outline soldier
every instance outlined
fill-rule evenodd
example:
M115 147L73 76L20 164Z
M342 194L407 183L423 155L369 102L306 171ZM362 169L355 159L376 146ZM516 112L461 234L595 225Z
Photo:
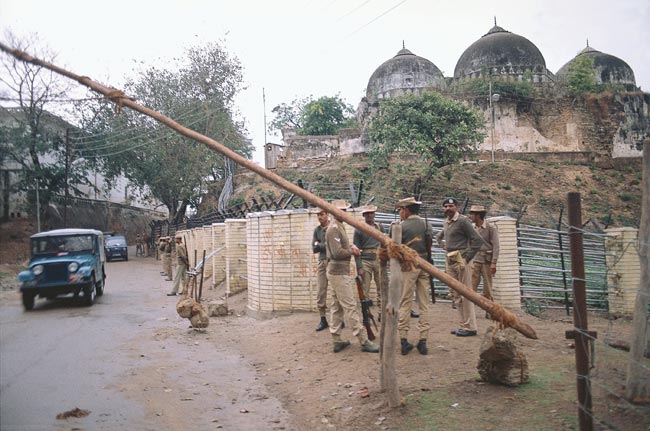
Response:
M160 259L162 262L162 270L160 273L162 276L167 275L166 272L166 266L164 258L165 238L166 237L159 236L158 239L156 247L157 259Z
M351 327L354 335L358 338L362 352L379 353L379 346L368 340L366 332L361 323L358 301L355 298L350 281L350 264L351 256L360 256L360 251L354 244L350 245L342 220L335 217L335 220L331 223L326 232L326 251L328 260L327 273L328 282L332 289L331 318L330 332L333 338L333 353L338 353L351 344L348 340L342 340L340 335L343 323L343 314ZM349 206L348 202L338 200L331 203L338 208L345 211Z
M482 277L483 281L483 296L493 301L492 290L492 278L497 269L497 262L499 254L499 240L496 228L485 220L487 211L482 205L472 205L469 212L469 217L472 221L476 230L485 242L475 257L472 266L472 288L477 291Z
M329 224L328 214L323 209L318 208L317 216L319 223L314 230L313 234L312 245L313 253L319 253L317 275L317 287L318 291L317 298L317 307L320 314L320 321L316 328L316 331L321 331L329 327L326 317L326 307L328 282L326 273L327 269L326 240L326 231Z
M406 355L415 347L408 341L409 321L411 314L414 292L419 304L420 313L417 325L419 332L419 340L417 346L418 352L423 355L429 353L426 344L430 328L429 317L429 274L417 267L413 267L408 271L402 271L402 294L399 312L398 327L401 343L401 354ZM432 242L432 233L427 223L418 215L422 202L417 201L413 196L398 201L396 207L399 211L402 229L402 244L406 245L418 253L421 258L427 260L427 250L430 250Z
M151 237L151 236L147 231L143 232L144 254L147 257L151 256L150 255Z
M386 279L386 265L382 265L377 256L377 251L380 246L380 242L376 239L358 230L354 229L353 244L362 251L360 256L355 256L355 260L357 269L357 274L361 277L363 292L365 298L370 298L370 285L373 277L377 288L377 306L379 307L381 303L380 293L382 284ZM375 222L375 214L377 207L373 205L363 207L361 212L367 224L382 232L381 225Z
M136 256L140 256L138 255L144 256L144 251L143 242L142 238L140 234L137 234L136 237Z
M187 279L187 270L189 266L188 256L186 247L183 243L182 237L180 234L176 234L175 239L176 247L177 269L176 276L174 280L172 292L167 294L167 296L173 296L177 295L180 286L184 286Z
M454 198L446 198L443 202L444 213L446 217L443 228L436 237L438 244L446 250L446 273L471 289L471 261L481 248L483 241L472 225L469 219L458 212L458 201ZM474 303L461 296L457 300L460 319L460 328L451 332L458 337L477 336L477 327Z
M165 272L167 276L166 281L173 281L172 258L172 239L168 236L166 240L164 251L164 256L166 268Z

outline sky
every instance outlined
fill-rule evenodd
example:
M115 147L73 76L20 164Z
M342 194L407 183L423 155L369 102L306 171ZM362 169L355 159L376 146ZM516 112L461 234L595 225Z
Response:
M0 30L9 29L19 37L34 33L57 55L56 64L73 72L117 88L144 67L165 65L190 47L221 40L229 52L241 61L246 89L237 96L236 103L240 118L244 119L256 150L253 159L263 166L265 133L264 114L271 122L273 106L311 95L315 97L339 95L356 108L375 69L405 46L414 53L431 61L447 76L451 76L462 52L493 27L495 16L499 27L527 38L539 48L545 58L547 68L554 73L586 46L587 40L592 48L621 58L634 69L637 85L650 92L650 0L505 0L501 1L475 0L453 1L417 0L143 0L0 0ZM280 136L267 134L266 141L281 143ZM262 92L267 96L264 106Z

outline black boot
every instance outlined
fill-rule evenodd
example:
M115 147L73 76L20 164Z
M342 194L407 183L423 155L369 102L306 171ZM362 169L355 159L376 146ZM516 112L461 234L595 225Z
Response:
M315 330L318 332L319 331L321 331L329 327L328 323L325 316L322 316L320 321L318 325Z
M427 355L428 351L426 344L426 340L422 339L420 339L417 345L417 349L421 355Z
M407 355L413 348L414 347L413 344L409 343L406 338L402 338L401 341L401 354L403 355Z

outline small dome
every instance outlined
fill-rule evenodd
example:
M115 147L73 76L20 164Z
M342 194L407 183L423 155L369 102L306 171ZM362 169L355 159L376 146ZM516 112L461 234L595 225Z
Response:
M373 102L379 99L385 98L396 97L404 94L416 92L421 89L428 88L441 88L444 84L444 77L441 71L430 61L422 57L417 56L407 49L403 48L392 58L388 60L378 67L370 78L367 86L366 95L368 101Z
M598 51L587 45L579 54L559 69L557 73L558 78L563 79L567 78L571 66L579 57L584 56L593 59L593 66L596 82L600 84L607 83L623 84L627 86L632 86L636 88L635 76L633 70L626 62L615 56Z
M536 46L526 38L507 31L495 24L488 33L468 47L461 56L457 63L454 73L454 79L478 77L485 73L496 74L518 75L528 71L539 74L545 74L547 71L544 57Z

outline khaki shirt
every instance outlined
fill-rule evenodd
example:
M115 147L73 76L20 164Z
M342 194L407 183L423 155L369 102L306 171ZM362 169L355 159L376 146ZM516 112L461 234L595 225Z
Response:
M353 236L353 244L361 250L361 256L355 256L355 261L357 265L357 269L361 267L361 260L376 260L377 256L377 250L381 244L378 240L359 230L355 229ZM381 232L381 225L374 222L373 227Z
M457 212L451 220L446 219L443 225L443 230L436 235L436 239L440 247L445 248L447 252L460 251L463 258L468 262L478 253L484 243L483 239L474 228L470 220L466 217ZM443 247L442 242L443 238L445 241L445 246Z
M319 253L318 261L327 259L326 248L326 231L328 226L323 227L319 224L314 230L313 234L312 243L312 247L313 253Z
M428 254L427 245L431 243L432 231L424 219L417 215L412 214L405 220L400 223L402 227L402 244L406 245L418 253L420 257L426 258Z
M327 257L329 261L328 263L327 272L336 275L345 275L349 274L350 268L350 263L352 254L350 250L350 245L344 225L340 222L335 220L330 223L326 233Z
M481 227L475 225L474 227L484 241L485 242L482 246L474 261L478 263L489 263L496 264L498 259L500 248L498 235L496 227L486 221L484 221Z
M181 244L177 244L176 249L177 264L182 265L186 267L189 267L188 255L185 245Z

